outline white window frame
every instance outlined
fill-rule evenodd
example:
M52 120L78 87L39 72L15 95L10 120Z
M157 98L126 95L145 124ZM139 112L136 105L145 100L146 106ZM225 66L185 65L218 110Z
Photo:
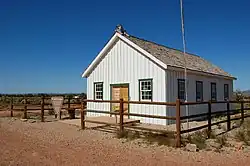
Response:
M142 101L153 101L153 80L151 79L139 79L139 100ZM144 92L151 92L151 99L142 99L143 93ZM147 89L143 89L142 83L144 82L150 82L149 86L150 84L150 89L149 90Z
M94 100L103 100L103 82L94 82ZM102 91L98 90L97 89L97 85L101 85L102 87ZM98 93L101 93L102 94L101 98L97 98L97 96L100 96L96 94Z

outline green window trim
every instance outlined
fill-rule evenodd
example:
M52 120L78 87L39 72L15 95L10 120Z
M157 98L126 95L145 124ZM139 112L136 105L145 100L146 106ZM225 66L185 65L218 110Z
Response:
M147 78L149 79L139 79L138 81L139 87L138 85L139 97L139 101L153 101L153 79L151 78ZM144 86L146 87L150 87L150 89L141 89L142 87L141 83L144 82ZM142 92L143 93L145 93L145 96L143 96ZM144 99L142 98L146 98L145 97L149 99ZM148 85L146 84L149 83Z
M103 82L94 82L94 100L103 100ZM97 87L98 86L100 87Z

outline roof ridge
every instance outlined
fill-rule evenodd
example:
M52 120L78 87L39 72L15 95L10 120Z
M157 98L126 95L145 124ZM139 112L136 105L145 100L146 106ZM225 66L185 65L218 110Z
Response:
M127 36L130 37L132 37L137 39L142 40L146 42L149 42L153 44L167 48L173 50L178 51L182 53L183 53L183 51L179 49L174 48L161 44L148 40L141 38L131 35ZM201 56L191 53L187 52L185 53L187 54L201 58L203 58Z

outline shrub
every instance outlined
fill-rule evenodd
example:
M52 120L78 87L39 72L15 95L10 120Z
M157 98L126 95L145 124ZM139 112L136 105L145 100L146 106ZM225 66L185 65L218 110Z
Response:
M216 142L220 144L222 146L226 146L227 144L227 139L225 135L221 135L223 136L219 136L216 138Z
M243 141L244 142L248 145L250 140L250 121L248 120L246 120L238 130L235 134L235 138L239 140L239 141Z
M210 139L215 139L216 137L216 135L213 130L212 132L211 130L210 135ZM209 137L209 133L208 129L204 129L203 133L204 131L204 137L205 135L207 139Z
M205 143L207 136L207 132L205 131L198 131L194 133L195 134L189 135L187 137L188 143L195 144L196 144L197 148L202 149L206 148L206 144Z
M128 140L132 140L140 138L144 140L146 144L147 143L150 144L157 143L158 145L175 146L175 137L174 137L170 134L166 132L167 133L159 133L147 132L131 131L125 130L122 132L118 131L116 135L116 137L120 139L121 138L126 138Z
M140 134L139 131L132 131L124 130L123 132L117 131L116 135L118 139L119 138L120 139L121 138L125 138L129 140L133 140L139 138L140 138Z
M155 133L149 132L145 134L144 135L143 139L147 141L147 142L151 144L153 143L157 143L159 145L163 145L170 146L174 147L175 145L175 139L171 134L167 133Z

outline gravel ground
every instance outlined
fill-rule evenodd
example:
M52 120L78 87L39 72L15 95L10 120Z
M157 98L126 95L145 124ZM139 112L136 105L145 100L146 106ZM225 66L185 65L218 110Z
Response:
M83 131L74 126L58 122L51 122L43 123L39 122L35 123L23 122L14 118L0 118L0 166L11 165L44 165L77 165L117 165L135 165L139 166L152 165L206 165L249 165L246 163L250 163L250 153L241 151L228 153L202 152L188 152L178 149L168 148L164 146L158 146L140 147L135 145L130 142L122 143L124 141L114 138L114 134L107 133L94 130L87 130Z

